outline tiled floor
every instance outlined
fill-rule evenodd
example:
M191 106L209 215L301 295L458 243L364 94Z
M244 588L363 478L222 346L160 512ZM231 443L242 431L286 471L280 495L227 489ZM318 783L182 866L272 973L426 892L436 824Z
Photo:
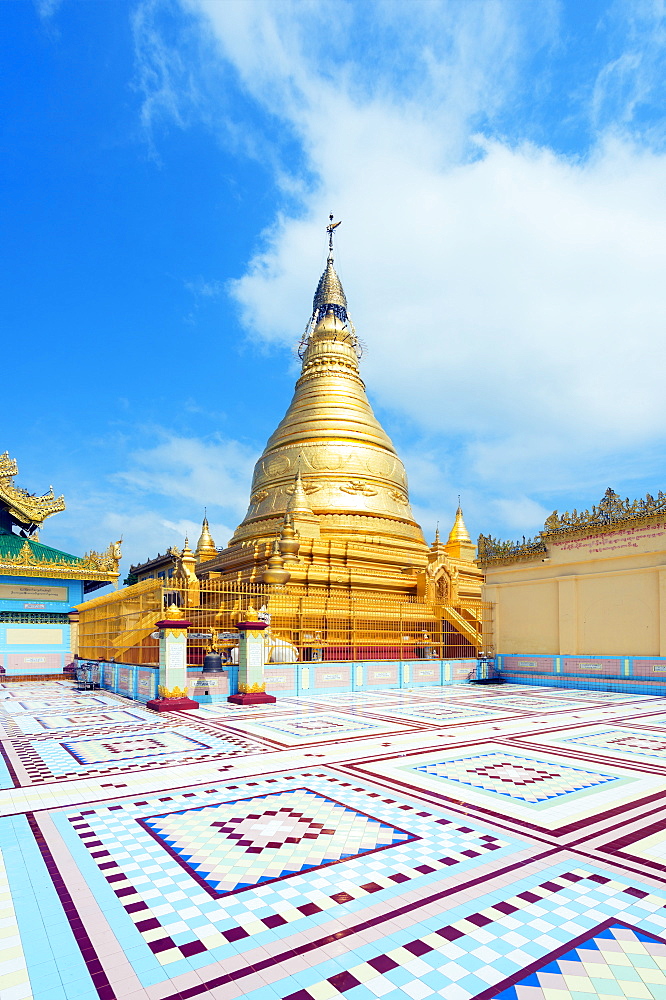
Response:
M77 693L66 682L0 685L0 999L5 1000L186 1000L191 997L307 1000L442 997L446 1000L666 1000L666 699L515 685L490 690L467 687L288 698L262 710L223 705L164 716L110 695Z

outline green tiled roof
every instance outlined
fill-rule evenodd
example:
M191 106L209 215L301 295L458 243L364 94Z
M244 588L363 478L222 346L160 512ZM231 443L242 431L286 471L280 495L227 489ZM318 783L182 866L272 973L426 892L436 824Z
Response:
M12 533L8 533L0 531L0 560L4 557L15 557L19 555L26 541L37 559L52 562L68 563L76 567L83 562L82 558L45 545L40 542L27 539Z

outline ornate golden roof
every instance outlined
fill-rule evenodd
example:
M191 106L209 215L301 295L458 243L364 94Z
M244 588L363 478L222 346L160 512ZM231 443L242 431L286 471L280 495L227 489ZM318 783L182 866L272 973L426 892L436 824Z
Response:
M10 479L17 475L18 475L18 466L16 460L9 457L8 452L0 454L0 480L9 478Z
M56 498L51 486L49 493L42 496L36 496L23 489L14 486L13 479L18 473L17 462L5 452L0 457L0 506L4 507L13 523L32 530L39 527L47 517L65 509L64 496Z
M332 263L332 225L329 229L329 258L314 295L313 313L302 346L302 369L291 404L255 466L249 509L230 544L274 536L277 518L296 511L295 503L305 511L335 519L337 533L354 530L351 522L343 520L355 514L375 518L377 532L424 543L422 534L411 513L404 467L391 441L371 409L359 371L358 342L347 313L346 297Z
M97 586L117 580L119 576L119 564L121 556L120 541L111 544L105 552L90 551L83 557L78 557L35 541L10 533L0 532L0 574L11 576L35 576L65 578L96 582Z
M543 530L531 540L523 537L522 542L503 541L489 536L480 535L478 543L479 565L484 566L499 565L542 558L547 552L547 544L555 540L608 533L630 526L663 521L666 517L666 494L660 490L656 498L649 494L644 498L631 501L628 498L624 500L609 486L598 505L593 505L590 510L567 512L560 516L556 509L545 521Z

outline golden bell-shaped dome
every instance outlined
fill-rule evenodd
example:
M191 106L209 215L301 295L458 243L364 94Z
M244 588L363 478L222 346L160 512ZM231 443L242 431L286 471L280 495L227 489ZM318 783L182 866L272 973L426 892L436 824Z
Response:
M377 591L401 595L415 593L417 572L428 563L428 547L410 509L405 469L391 441L372 410L359 369L360 345L348 312L346 295L334 266L331 240L337 225L330 220L328 258L314 296L312 312L301 345L302 368L288 410L270 438L255 467L248 510L227 547L205 569L247 580L275 580L282 570L278 559L287 557L292 587Z
M457 509L454 524L449 534L447 544L460 543L460 542L471 543L471 538L464 522L462 509L460 504Z
M288 582L291 574L284 567L284 560L281 554L279 540L275 539L273 545L272 552L267 562L267 566L262 575L262 581L267 584L282 586Z
M197 565L213 558L217 555L217 549L210 532L208 520L206 515L204 515L201 534L198 541L195 554L196 556Z
M447 541L445 548L448 555L467 561L472 561L476 553L476 548L469 534L464 521L462 509L459 502L454 522Z
M346 297L330 256L318 285L302 358L302 369L291 404L268 443L254 470L250 506L231 543L275 532L274 518L303 508L317 515L346 517L354 514L377 519L372 529L423 541L421 531L414 521L409 504L405 469L392 443L371 409L359 371L359 344L347 312Z
M300 541L293 525L293 516L288 512L285 516L284 522L280 532L279 541L280 554L287 560L293 560L297 558L300 547Z

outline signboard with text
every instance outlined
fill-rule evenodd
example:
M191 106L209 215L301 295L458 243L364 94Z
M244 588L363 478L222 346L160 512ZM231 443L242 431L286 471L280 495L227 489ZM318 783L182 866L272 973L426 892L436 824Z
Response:
M0 584L0 600L35 601L46 601L69 602L69 588L65 586L50 586L13 583Z
M549 554L559 562L602 557L612 557L616 555L626 555L639 552L663 551L666 546L666 526L662 524L646 524L607 532L594 532L569 539L560 539L548 542Z

